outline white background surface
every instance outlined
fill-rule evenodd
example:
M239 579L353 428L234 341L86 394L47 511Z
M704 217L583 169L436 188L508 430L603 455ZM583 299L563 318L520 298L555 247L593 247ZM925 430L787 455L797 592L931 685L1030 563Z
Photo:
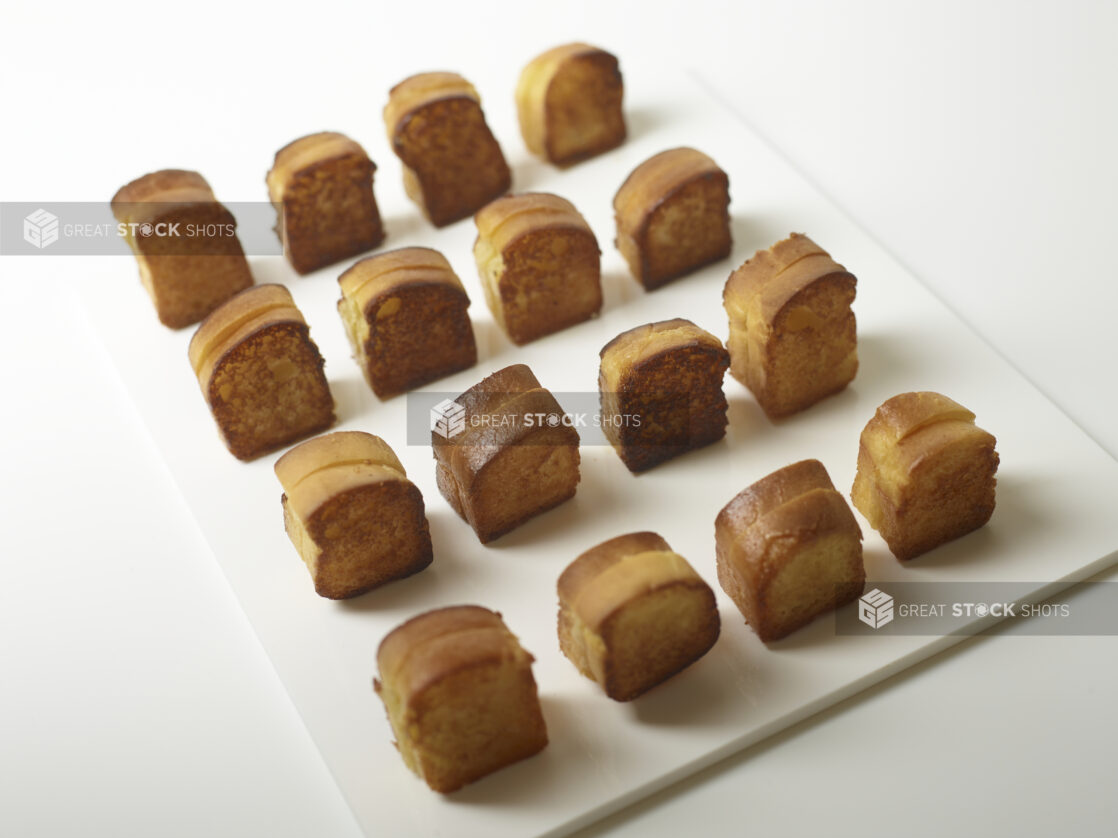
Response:
M1111 452L1118 453L1111 312L1118 301L1109 254L1118 185L1114 6L1103 4L733 4L690 3L683 9L653 4L589 12L572 3L542 11L458 5L422 15L368 8L366 19L326 8L240 15L229 7L208 21L194 9L161 20L156 12L21 6L6 12L0 43L5 111L0 199L9 200L106 200L126 178L235 145L240 120L274 120L277 147L313 123L334 53L358 50L369 56L369 98L352 103L354 134L377 134L386 87L412 71L437 67L518 69L541 48L577 37L598 42L620 55L652 55L697 70L742 115ZM83 278L48 283L46 260L0 259L3 329L3 583L0 587L0 833L18 835L355 835L356 827L74 301ZM1037 638L1000 635L978 639L592 830L591 835L675 835L700 822L710 834L834 832L841 834L1050 833L1108 834L1118 812L1112 793L1118 736L1110 716L1118 693L1114 638ZM218 196L227 201L257 199L270 148L258 168ZM190 83L195 62L225 66L229 83L219 89Z

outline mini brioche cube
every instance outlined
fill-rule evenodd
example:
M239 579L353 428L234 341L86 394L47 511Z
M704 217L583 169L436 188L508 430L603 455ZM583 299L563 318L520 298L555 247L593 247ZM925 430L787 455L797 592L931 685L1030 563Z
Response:
M520 345L584 321L596 315L601 310L600 253L593 231L571 203L556 195L535 193L499 197L478 212L475 219L478 231L474 252L487 302L497 322L515 344Z
M684 558L673 552L661 536L648 531L615 537L580 555L561 575L558 582L559 603L558 631L561 650L584 675L599 683L607 696L618 701L630 701L699 660L714 644L720 633L720 619L713 591Z
M805 625L818 616L860 597L864 589L865 574L860 530L846 501L834 488L825 468L818 460L805 460L778 470L743 490L722 509L715 521L718 580L762 641L776 641Z
M516 91L516 100L520 129L525 143L531 152L557 165L565 165L596 155L620 145L626 137L626 128L622 111L623 83L617 58L604 50L582 43L572 43L553 48L536 57L522 71Z
M218 202L206 180L195 171L165 170L145 175L121 188L111 201L113 215L124 227L124 238L136 257L142 282L153 302L160 322L171 328L181 328L198 322L229 298L253 284L253 279L236 231L235 219L225 206Z
M515 364L492 374L452 401L436 407L461 412L461 430L444 430L438 425L432 431L438 488L457 513L472 526L481 543L487 543L574 496L580 477L579 437L577 431L562 419L564 411L551 393L542 387L527 365Z
M470 300L446 258L436 250L414 247L384 253L359 261L338 278L342 296L337 305L355 357L369 385L379 398L387 398L475 365L477 358L476 343L468 311Z
M862 431L852 501L873 528L879 532L897 559L908 560L987 524L995 508L996 473L999 463L995 437L975 425L975 414L952 400L936 392L913 392L897 395L881 405Z
M236 457L247 461L302 438L328 429L335 422L334 403L324 372L324 362L305 321L286 288L279 285L259 285L241 292L210 314L195 332L189 346L189 359L225 444Z
M511 174L500 147L486 123L477 92L468 81L454 73L436 72L412 76L391 89L384 116L389 142L404 167L404 181L407 194L418 204L433 225L441 227L468 216L510 188Z
M297 445L277 460L274 469L284 491L282 502L286 532L310 572L317 593L332 600L351 597L422 570L432 562L432 547L421 492L410 481L392 449L380 438L364 432L348 431L327 434Z
M549 742L531 666L533 659L506 626L499 614L477 606L454 606L431 611L412 618L389 633L380 644L377 657L379 675L373 687L385 705L398 749L406 765L437 792L448 793L498 770L540 752Z
M334 132L322 132L300 138L279 150L266 180L271 201L279 213L277 228L288 260L299 274L305 274L375 248L383 241L385 235L373 190L375 165L360 145L344 135Z
M652 290L708 264L730 256L732 243L729 210L729 183L727 174L708 156L692 148L677 148L659 153L638 166L623 183L613 201L616 223L616 244L634 276L646 290Z
M611 340L600 352L599 386L602 430L632 473L641 472L671 458L718 441L725 435L727 403L721 386L730 359L719 339L685 319L675 319L636 327Z
M729 317L731 374L750 389L770 419L787 416L845 388L858 371L855 313L850 309L856 293L856 278L805 235L795 234L758 253L733 272L724 287L723 303Z

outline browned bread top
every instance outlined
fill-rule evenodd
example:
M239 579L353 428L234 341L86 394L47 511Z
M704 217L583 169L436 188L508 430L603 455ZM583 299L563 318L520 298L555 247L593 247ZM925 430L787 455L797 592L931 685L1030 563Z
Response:
M340 275L338 280L343 296L353 302L361 312L367 315L395 290L407 286L436 283L453 288L468 300L465 290L446 258L439 251L422 247L410 247L386 252L361 260Z
M663 538L653 532L640 532L620 536L602 543L580 555L560 576L557 587L560 600L576 610L582 623L592 631L599 632L611 615L639 596L682 582L705 585L686 560L674 553Z
M899 442L936 423L951 421L973 423L976 417L974 413L946 396L932 391L923 391L899 394L884 402L877 410L866 429L869 433L886 433L893 442Z
M276 153L272 169L268 173L266 180L271 201L277 204L282 202L285 191L298 173L325 162L346 157L353 157L366 161L375 170L364 149L356 142L341 133L333 132L320 132L299 138L286 145Z
M162 170L144 175L119 189L111 201L111 208L118 221L127 222L138 220L138 215L144 213L146 209L133 205L148 203L203 203L216 201L213 191L205 179L197 172L185 170Z
M475 216L479 240L487 240L495 252L499 254L523 235L542 229L573 228L584 231L593 236L593 232L583 217L569 201L557 195L546 193L521 193L499 197L478 211Z
M425 106L437 101L456 98L468 98L480 104L480 98L475 88L461 75L450 72L428 72L411 76L390 89L389 100L384 109L383 114L389 140L396 148L395 137L410 114Z
M382 640L377 653L379 681L385 684L392 684L395 691L406 699L419 694L435 683L466 668L510 659L528 665L534 658L521 647L517 639L503 622L500 614L479 606L462 605L442 608L426 612L410 619L393 630Z
M249 288L235 295L208 315L193 336L188 347L189 359L205 394L209 397L208 383L216 365L228 351L261 329L279 322L294 322L305 325L305 320L295 305L289 291L282 285L266 284Z
M306 521L321 504L344 491L361 485L388 480L407 480L404 468L391 448L379 437L361 431L341 431L314 438L294 447L276 461L274 469L294 512Z
M687 319L676 318L671 320L642 325L622 333L606 344L600 352L601 362L601 385L604 392L617 392L624 388L628 375L646 361L660 355L663 351L694 347L704 347L725 353L720 340Z
M563 410L550 391L542 387L527 365L515 364L495 372L457 397L455 401L463 406L467 417L479 416L491 420L474 423L468 419L465 431L450 440L431 433L435 457L454 473L460 482L467 485L507 446L525 442L530 436L536 440L530 444L579 445L578 432L572 427L562 425L552 426L536 421L537 416L563 416ZM529 414L533 417L531 423L524 420Z
M824 466L818 460L810 459L791 464L768 475L740 492L720 511L716 519L716 530L730 529L744 548L740 554L749 562L764 565L772 556L769 545L793 543L808 537L828 533L845 533L860 541L862 537L860 529L843 497L837 492ZM763 577L765 571L776 572L779 567L761 568Z
M646 160L631 172L616 194L613 203L619 229L630 230L635 238L639 238L655 209L678 190L687 184L703 176L716 175L728 181L726 174L709 156L692 148L682 147L661 152Z
M837 275L854 278L824 250L803 234L795 233L768 249L759 251L731 274L724 288L723 295L724 303L731 316L746 321L751 310L757 310L756 303L760 303L758 314L764 322L771 323L788 302L807 286L821 279Z

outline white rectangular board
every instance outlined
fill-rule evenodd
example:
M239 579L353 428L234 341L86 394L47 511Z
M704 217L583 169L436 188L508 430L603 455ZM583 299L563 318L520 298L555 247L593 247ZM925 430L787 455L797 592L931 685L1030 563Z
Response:
M430 447L405 445L405 397L381 402L370 393L351 355L335 306L342 264L299 279L279 256L251 260L257 282L281 282L291 289L324 356L340 419L338 428L368 430L391 443L426 500L435 552L434 564L422 573L345 603L320 599L284 531L273 455L245 465L235 460L220 442L185 355L191 331L171 332L159 326L129 257L88 259L87 310L154 440L314 739L367 835L529 836L566 833L808 716L954 643L959 637L837 635L826 617L767 649L751 632L715 580L713 521L719 509L742 488L777 468L810 456L822 460L843 495L853 482L859 433L880 402L902 391L937 389L976 412L979 424L996 435L1001 456L997 509L988 527L902 567L860 516L871 581L1029 581L1052 591L1112 564L1118 544L1118 465L913 277L695 81L663 69L625 68L630 139L619 149L563 172L532 159L522 147L509 101L486 101L487 115L511 162L516 191L553 191L573 201L593 227L601 245L605 305L601 317L519 349L503 337L486 308L471 253L476 230L469 220L435 231L404 196L397 162L387 154L374 108L368 114L369 136L358 136L379 163L375 190L389 231L384 249L413 245L436 247L447 256L469 291L479 348L479 365L424 389L460 392L504 365L525 362L553 392L595 390L600 347L631 326L683 316L726 339L721 290L731 269L792 231L806 232L858 277L859 375L847 391L777 425L767 420L745 388L728 376L729 424L726 440L633 477L609 447L583 447L582 483L575 499L484 548L438 493ZM420 611L455 603L478 603L499 611L537 661L534 667L551 741L543 753L446 797L434 793L403 767L382 707L371 689L377 645L391 628ZM657 530L716 589L724 627L717 645L698 665L630 704L613 703L559 653L556 632L556 578L575 555L611 536L642 529ZM734 240L733 257L652 293L641 291L613 246L612 195L633 167L659 150L691 145L711 155L730 175ZM268 159L267 130L248 124L226 158L198 162L221 197L222 173Z

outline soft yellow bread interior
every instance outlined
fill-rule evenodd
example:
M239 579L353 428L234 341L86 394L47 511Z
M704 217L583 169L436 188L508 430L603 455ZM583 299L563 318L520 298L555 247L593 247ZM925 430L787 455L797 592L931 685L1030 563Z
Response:
M861 434L857 476L852 490L853 503L880 534L898 559L909 559L982 526L990 519L995 505L996 473L999 461L995 437L975 425L975 414L945 396L931 391L901 394L883 404Z
M845 500L837 493L821 463L808 459L776 471L744 490L726 505L717 517L715 527L718 576L721 585L762 640L768 642L782 638L822 614L858 597L864 588L865 577L860 530Z
M374 685L385 705L404 763L437 791L447 793L507 765L537 753L547 744L547 734L531 669L532 659L495 613L469 605L430 611L405 623L387 636L378 651L379 678Z

